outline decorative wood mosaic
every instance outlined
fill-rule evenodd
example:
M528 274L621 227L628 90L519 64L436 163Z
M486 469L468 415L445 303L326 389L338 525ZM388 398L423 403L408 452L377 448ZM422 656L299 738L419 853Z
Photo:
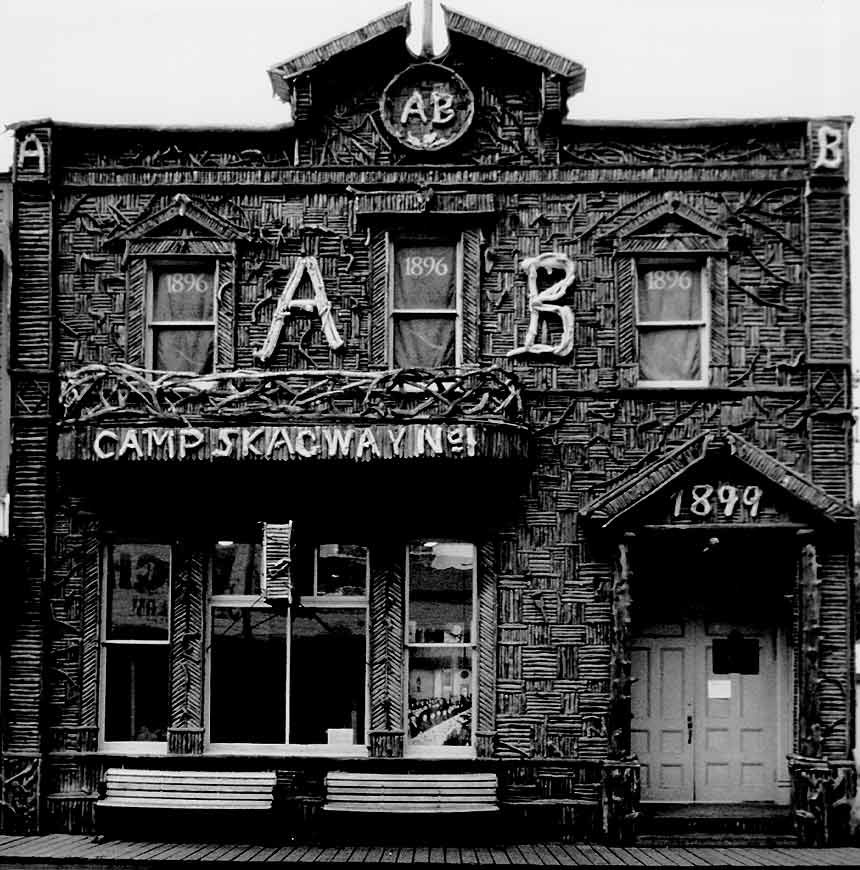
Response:
M103 768L99 746L100 537L133 520L129 505L85 500L76 451L62 451L89 427L283 425L473 421L517 430L486 479L510 496L487 529L471 520L481 555L478 598L476 761L498 771L502 800L521 806L525 818L549 805L569 832L630 838L639 794L638 766L629 753L630 614L636 607L627 520L666 524L687 517L683 492L676 517L670 482L694 469L719 469L704 482L752 510L756 486L779 494L762 519L811 529L810 542L797 546L800 582L791 588L798 617L795 746L805 756L846 758L850 745L851 538L845 503L850 492L850 385L844 164L839 147L844 121L806 122L599 125L562 121L567 97L582 86L582 68L449 11L451 50L445 61L476 97L471 129L438 155L407 154L386 135L377 115L379 94L395 73L390 52L402 52L402 11L368 26L367 45L355 35L272 70L278 91L292 102L294 126L269 132L114 129L41 124L18 128L15 224L13 535L26 555L28 597L9 645L1 815L6 829L36 830L40 805L51 829L90 830L95 786ZM425 224L456 231L463 250L462 344L468 365L459 371L386 370L391 241L399 230ZM682 255L701 263L710 291L708 388L648 389L638 383L635 264L647 258ZM146 372L146 287L151 263L186 256L218 263L216 372L203 376ZM179 767L204 749L207 546L198 529L175 527L177 566L171 612L169 749ZM404 573L402 551L391 542L371 547L369 606L369 760L404 765ZM379 524L403 521L418 481L405 474L384 493L344 490L336 462L319 470L306 504L324 492L332 505L361 514L372 501ZM319 803L326 761L270 759L297 815L310 819ZM176 466L176 483L192 495L200 468ZM546 277L523 263L563 268ZM706 453L717 442L727 450L722 459ZM660 489L659 509L644 496Z

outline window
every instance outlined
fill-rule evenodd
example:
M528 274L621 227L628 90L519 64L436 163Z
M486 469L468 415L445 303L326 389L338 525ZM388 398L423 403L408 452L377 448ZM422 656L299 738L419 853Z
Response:
M708 382L709 350L709 309L708 290L702 265L694 261L666 260L639 260L635 267L637 336L638 340L638 384L645 386L682 385L705 386Z
M294 563L294 579L298 592L289 611L270 607L261 596L262 539L250 535L246 541L218 541L213 562L213 585L210 650L209 713L210 744L234 744L313 746L315 751L349 752L365 745L367 694L367 549L360 545L327 543L313 548L311 559Z
M103 734L105 743L128 742L167 743L169 676L168 663L170 607L171 551L169 544L129 543L114 543L106 552L106 588L103 629L102 684L103 690Z
M469 543L450 541L429 541L410 545L407 552L407 611L406 666L408 678L406 752L412 755L472 752L473 738L475 667L475 632L474 627L476 562L474 546Z
M405 236L397 239L393 247L389 332L390 362L396 368L414 367L431 368L460 365L462 361L461 284L462 245L459 240L427 236Z
M148 359L148 366L158 371L173 371L203 374L213 371L215 340L215 295L216 277L214 268L204 263L175 263L152 268L151 276Z

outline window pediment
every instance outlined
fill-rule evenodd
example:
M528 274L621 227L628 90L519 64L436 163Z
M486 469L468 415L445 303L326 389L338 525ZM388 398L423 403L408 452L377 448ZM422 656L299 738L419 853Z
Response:
M248 238L248 232L217 214L203 204L184 194L180 193L175 195L167 206L152 214L141 216L129 225L119 227L108 237L108 241L123 241L132 242L155 238L182 239L218 239L231 242Z

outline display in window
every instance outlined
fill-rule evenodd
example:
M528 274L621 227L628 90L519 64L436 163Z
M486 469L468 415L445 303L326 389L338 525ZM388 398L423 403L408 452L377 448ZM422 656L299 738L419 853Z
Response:
M412 746L471 746L472 716L472 651L417 647L409 650L408 744Z
M365 596L367 592L367 575L368 555L366 546L351 544L323 544L318 547L317 552L315 587L312 593L317 596Z
M474 548L472 544L456 542L427 542L411 546L409 552L409 643L449 643L458 644L471 643L471 629L473 606Z
M105 704L105 740L110 741L166 741L168 709L168 644L111 644L106 647L105 677L106 681Z
M361 745L365 744L365 722L367 655L366 640L366 611L362 609L336 609L300 608L293 614L290 645L290 744Z
M286 710L287 616L267 608L219 608L213 609L211 633L210 721L210 740L216 743L284 743L286 736Z
M259 541L235 541L224 540L216 542L213 567L213 584L212 591L214 595L261 595L261 573L262 547Z
M107 631L107 640L167 640L169 629L169 603L170 547L166 545L128 543L112 546L109 569Z

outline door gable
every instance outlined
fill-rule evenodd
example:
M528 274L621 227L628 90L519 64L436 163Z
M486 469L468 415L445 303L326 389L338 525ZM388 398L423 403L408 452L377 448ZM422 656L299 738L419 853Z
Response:
M854 522L852 509L761 449L734 433L705 432L692 439L594 500L580 512L583 518L601 529L624 528L645 523L689 525L699 523L746 524L750 527L789 522L810 524Z

